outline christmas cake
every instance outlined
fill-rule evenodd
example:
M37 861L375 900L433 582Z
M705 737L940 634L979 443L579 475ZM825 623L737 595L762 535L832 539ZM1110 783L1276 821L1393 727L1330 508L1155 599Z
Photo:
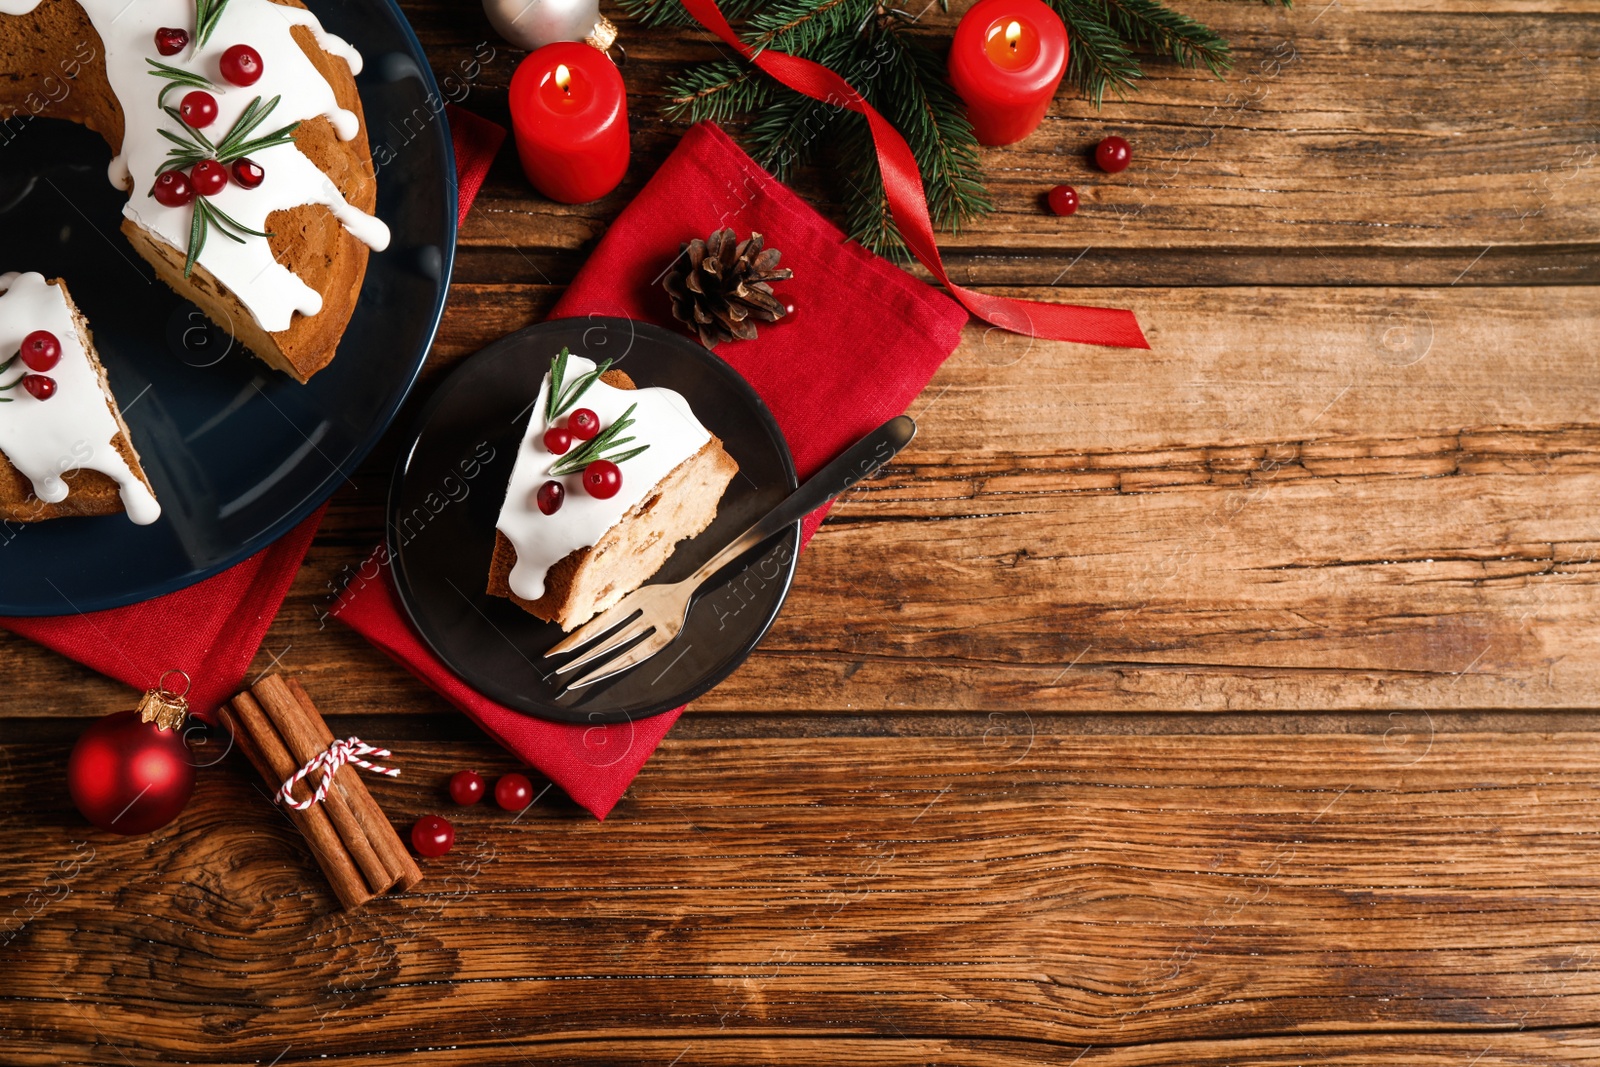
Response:
M354 77L362 63L353 47L327 32L298 0L0 0L0 138L11 143L35 116L75 120L102 135L113 151L110 180L130 193L121 231L163 280L266 362L304 382L331 361L360 293L369 251L386 248L390 232L375 216L375 177Z
M498 521L488 592L508 598L536 616L571 631L648 580L669 558L678 542L702 532L715 519L718 503L739 468L718 439L701 425L682 396L667 388L636 388L627 375L562 351L546 374L519 449Z
M37 273L0 275L0 519L9 522L30 522L65 516L103 515L125 510L132 521L142 525L154 522L161 513L94 349L87 325L60 281L49 282Z

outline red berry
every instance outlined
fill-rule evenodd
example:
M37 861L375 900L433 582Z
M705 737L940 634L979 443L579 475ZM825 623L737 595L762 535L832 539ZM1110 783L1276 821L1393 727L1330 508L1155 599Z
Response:
M243 87L252 85L259 80L263 72L263 66L260 54L252 47L242 44L237 44L225 50L220 60L220 72L223 78L232 84Z
M212 94L203 90L193 90L182 98L178 110L183 121L192 128L199 129L210 126L217 118L218 110L216 101Z
M209 197L218 194L228 183L228 171L222 164L214 160L204 160L195 164L190 173L190 181L195 192L200 195Z
M547 450L555 454L565 454L572 447L572 435L566 428L552 427L544 431L543 442Z
M597 435L600 430L599 418L592 410L580 408L573 411L568 419L567 429L575 439L582 441L588 441Z
M536 501L539 510L546 515L552 515L560 509L564 501L565 491L562 482L551 480L544 483L537 492Z
M165 171L156 178L151 194L161 205L169 207L179 207L189 205L194 200L194 191L187 176L181 170Z
M528 778L518 773L511 773L502 776L497 782L495 788L495 800L500 808L510 811L519 811L525 809L532 801L532 786Z
M164 56L172 56L182 51L188 45L190 38L189 33L181 28L164 27L156 30L155 35L155 42L158 52Z
M1131 160L1131 148L1128 141L1119 136L1108 136L1100 141L1095 150L1096 165L1102 170L1109 173L1119 173L1127 168Z
M420 817L413 826L411 833L413 847L423 857L437 857L449 851L454 841L454 829L448 821L439 816L430 814Z
M42 372L51 370L59 361L61 356L61 345L55 334L45 330L37 330L30 333L24 338L20 350L22 362L31 370Z
M601 459L590 463L586 466L582 476L583 486L590 496L600 499L608 499L616 495L622 484L622 477L618 465L612 461Z
M233 179L237 184L246 189L254 189L260 186L264 178L264 169L248 158L241 158L234 161L230 168Z
M459 805L472 805L482 799L485 791L485 784L481 775L474 771L464 770L453 775L449 782L449 790L452 800Z
M37 374L28 374L23 376L21 382L26 391L36 399L42 401L50 399L56 392L57 384L55 380L49 376Z
M1047 197L1049 206L1052 212L1059 216L1068 216L1075 213L1079 205L1079 198L1074 188L1068 185L1058 185L1050 190Z

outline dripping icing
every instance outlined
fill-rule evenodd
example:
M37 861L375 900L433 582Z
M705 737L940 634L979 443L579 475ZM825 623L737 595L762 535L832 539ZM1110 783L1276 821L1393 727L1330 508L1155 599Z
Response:
M317 117L326 117L343 140L359 134L359 117L338 105L335 93L292 36L293 27L305 26L322 49L348 63L353 74L361 69L361 57L349 43L326 31L309 11L264 0L230 0L205 47L162 58L154 49L154 32L162 26L193 26L195 0L77 0L103 39L108 80L122 108L125 125L124 145L110 166L110 180L131 193L124 216L182 253L188 250L193 206L164 207L147 195L165 163L169 142L156 131L174 125L155 103L163 82L149 74L149 58L203 74L214 83L219 116L204 133L221 136L255 97L282 96L261 132ZM350 233L374 250L386 249L391 236L384 222L350 205L330 179L292 143L266 149L250 157L267 172L261 187L248 191L232 183L209 200L218 208L251 229L267 231L266 218L275 211L310 205L324 205ZM267 239L251 237L241 244L212 233L198 262L239 299L266 332L287 330L296 311L311 316L322 310L322 296L274 259ZM253 87L233 87L217 75L221 53L235 43L248 43L262 55L265 74ZM23 15L37 6L37 0L0 0L0 12Z
M155 522L161 508L144 482L135 474L112 443L122 430L113 415L99 375L85 348L76 319L63 290L37 273L0 275L0 352L15 353L28 333L41 328L55 334L61 345L61 360L47 373L58 382L56 394L41 402L19 387L6 393L14 401L0 405L0 450L31 483L35 497L47 504L61 503L71 491L62 474L74 470L95 470L114 480L129 518L139 526Z
M546 449L543 442L549 375L547 370L520 446L496 527L515 547L517 559L509 577L510 590L523 600L538 600L544 593L548 569L574 551L594 545L683 461L698 453L711 438L680 394L667 388L618 389L597 380L584 394L580 406L594 411L605 428L622 416L630 405L637 405L628 433L637 438L636 444L649 444L648 450L622 464L622 489L606 501L589 496L581 487L581 473L558 478L567 493L561 509L550 517L537 510L536 493L551 478L550 469L560 457ZM568 358L567 382L595 369L594 362L574 355Z

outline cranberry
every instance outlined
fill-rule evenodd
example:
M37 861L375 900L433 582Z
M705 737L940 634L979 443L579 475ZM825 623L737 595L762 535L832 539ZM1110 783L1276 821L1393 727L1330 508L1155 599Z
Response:
M49 376L38 374L27 374L22 377L21 382L26 391L36 399L42 401L50 399L56 392L57 384L55 380Z
M510 811L519 811L525 809L532 801L532 786L528 778L518 773L511 773L502 776L497 782L495 788L495 800L500 808Z
M1079 202L1078 194L1074 188L1068 185L1058 185L1050 190L1047 197L1049 206L1052 212L1059 216L1068 216L1074 214L1078 208Z
M214 160L202 160L194 165L190 173L190 181L195 192L202 196L211 197L222 191L228 183L228 171L222 164Z
M260 186L264 179L264 169L248 158L241 158L234 161L231 167L232 178L237 184L246 189L254 189Z
M164 56L172 56L177 54L189 45L190 36L188 32L181 28L164 27L156 30L155 35L155 42L158 52Z
M449 790L452 800L459 805L472 805L482 799L485 791L485 783L481 775L474 771L464 770L453 775L449 782Z
M242 44L237 44L228 48L222 55L220 61L220 73L224 79L234 85L243 87L255 84L262 76L263 66L260 54L252 47Z
M1127 168L1131 160L1131 148L1128 141L1119 136L1108 136L1100 141L1095 150L1096 165L1102 170L1109 173L1119 173Z
M45 330L37 330L30 333L24 338L20 350L21 361L31 370L42 372L51 370L59 361L61 356L61 345L55 334Z
M424 857L437 857L449 851L454 841L454 829L448 821L439 816L430 814L418 818L411 831L412 844L416 851Z
M567 429L576 440L587 441L598 435L600 428L599 418L592 410L580 408L573 411L568 418Z
M546 515L552 515L560 509L564 501L565 492L563 484L559 481L551 480L544 483L537 492L536 501L539 510Z
M182 98L178 110L183 121L192 128L201 129L209 126L216 120L218 113L217 102L212 94L203 90L193 90Z
M590 496L600 499L608 499L616 495L622 484L622 477L618 465L612 461L601 459L587 465L582 476L583 486Z
M172 170L160 174L155 180L151 195L161 204L168 207L179 207L188 205L193 201L194 191L188 177L182 171Z
M573 439L571 434L567 429L552 427L544 431L543 442L546 449L555 454L564 454L571 448Z

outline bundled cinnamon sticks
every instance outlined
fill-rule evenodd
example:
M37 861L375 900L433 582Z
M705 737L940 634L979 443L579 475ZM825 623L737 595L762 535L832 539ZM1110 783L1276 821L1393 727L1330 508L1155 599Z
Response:
M344 908L355 908L383 892L411 889L423 875L354 767L345 765L334 771L323 800L301 811L284 806L293 823L300 829ZM219 711L242 751L276 795L280 787L303 766L328 750L335 738L298 681L275 675L266 676ZM314 772L296 787L296 799L305 799L321 781L322 775Z

